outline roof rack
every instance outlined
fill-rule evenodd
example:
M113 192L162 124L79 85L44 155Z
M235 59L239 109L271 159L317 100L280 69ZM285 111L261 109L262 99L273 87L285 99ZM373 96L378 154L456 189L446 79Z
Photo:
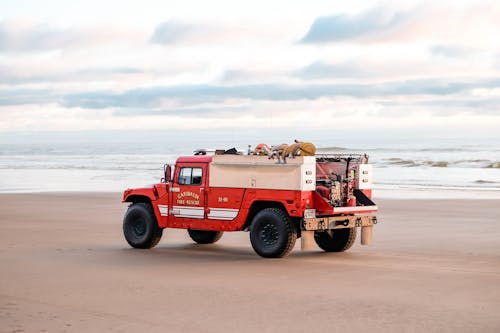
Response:
M317 154L315 155L317 163L318 162L345 162L349 161L350 162L367 163L368 159L368 155L366 154L354 154L340 153L338 154Z
M315 154L316 162L345 162L366 163L368 162L368 154L359 154L339 153L334 154ZM231 154L242 155L243 151L239 151L234 148L225 150L223 149L198 149L194 151L194 155L220 155Z
M194 155L223 155L227 154L240 155L243 153L235 148L230 148L228 149L198 149L194 151L193 150Z

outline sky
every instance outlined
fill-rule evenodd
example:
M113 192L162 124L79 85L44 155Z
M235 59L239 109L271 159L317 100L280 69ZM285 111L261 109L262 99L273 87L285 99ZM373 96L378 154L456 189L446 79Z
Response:
M259 129L284 131L296 128L323 131L340 128L353 130L386 129L450 131L500 132L500 1L310 1L246 1L124 1L0 0L0 132L155 130L169 128L182 129Z

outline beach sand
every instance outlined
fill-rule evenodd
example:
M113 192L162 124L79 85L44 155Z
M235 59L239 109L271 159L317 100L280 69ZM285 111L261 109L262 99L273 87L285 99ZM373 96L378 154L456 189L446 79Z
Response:
M379 222L374 231L374 244L368 247L357 244L346 253L301 252L299 241L290 256L275 260L259 258L251 248L248 232L228 233L215 245L194 245L184 230L167 229L160 244L152 250L132 250L123 239L121 225L126 206L120 202L121 193L57 194L0 194L0 332L346 332L413 332L500 331L500 201L469 200L377 200L380 209Z

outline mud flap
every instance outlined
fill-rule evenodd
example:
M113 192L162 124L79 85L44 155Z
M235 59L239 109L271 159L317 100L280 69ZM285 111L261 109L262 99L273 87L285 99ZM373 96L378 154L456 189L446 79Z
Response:
M314 236L315 231L311 230L310 231L306 230L302 230L301 233L301 250L305 251L309 251L314 249L314 243L315 245Z
M370 245L372 242L373 226L362 226L361 229L361 244L364 245Z

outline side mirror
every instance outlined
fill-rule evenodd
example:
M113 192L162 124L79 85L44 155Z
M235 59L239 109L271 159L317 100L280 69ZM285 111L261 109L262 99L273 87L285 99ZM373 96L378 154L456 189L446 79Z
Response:
M167 184L168 183L171 181L171 165L165 164L164 167L164 180Z

